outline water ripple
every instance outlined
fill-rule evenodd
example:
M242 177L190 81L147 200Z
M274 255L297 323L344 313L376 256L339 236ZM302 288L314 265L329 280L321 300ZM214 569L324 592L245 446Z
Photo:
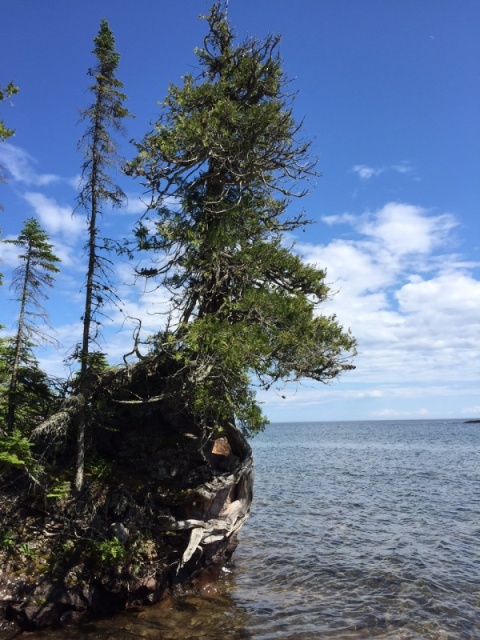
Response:
M437 423L290 425L274 426L253 445L257 461L257 499L253 518L243 535L239 555L235 599L246 604L253 620L253 638L288 638L299 640L310 638L478 638L480 630L480 569L478 515L478 498L471 493L480 480L480 441L479 432L455 422ZM270 600L273 612L267 621L256 612L256 592ZM288 635L275 634L276 623L288 619Z
M478 640L480 633L480 429L454 421L425 421L421 422L331 423L272 425L253 442L256 465L255 501L252 516L243 531L236 555L237 571L225 577L209 596L190 596L145 610L133 612L74 631L29 636L29 640L48 637L57 639L122 640L143 639L160 640L355 640L374 638L381 640Z

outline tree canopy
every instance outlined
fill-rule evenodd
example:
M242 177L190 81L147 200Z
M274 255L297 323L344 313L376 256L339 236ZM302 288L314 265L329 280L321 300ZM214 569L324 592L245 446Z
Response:
M41 328L41 324L45 325L48 321L48 314L41 302L47 298L47 289L52 287L55 275L59 270L56 264L60 261L53 251L53 246L49 242L49 238L36 219L30 217L24 225L17 239L3 241L18 247L21 251L19 257L20 263L14 272L11 287L15 295L15 299L19 305L19 312L13 344L11 363L11 373L8 394L8 405L7 424L9 433L13 432L15 424L16 409L19 402L17 385L22 363L26 366L27 373L38 369L31 350L40 341L50 340L48 334ZM43 385L45 376L41 376ZM29 366L33 362L35 366Z
M149 210L137 227L138 248L151 253L151 264L140 268L139 274L154 278L169 291L172 303L166 329L156 337L157 350L178 362L179 395L209 429L235 419L247 432L259 430L265 422L251 386L251 379L265 389L277 382L298 381L307 377L324 383L353 367L349 357L355 353L355 339L332 318L320 314L319 307L329 294L324 271L304 263L292 246L288 246L286 234L308 223L303 214L289 213L293 200L306 194L309 179L315 177L315 161L293 115L293 97L281 66L276 36L236 43L223 3L215 2L206 18L209 28L203 47L195 50L202 70L200 76L185 75L182 86L171 85L154 128L137 146L138 156L128 165L128 173L140 177L152 197Z

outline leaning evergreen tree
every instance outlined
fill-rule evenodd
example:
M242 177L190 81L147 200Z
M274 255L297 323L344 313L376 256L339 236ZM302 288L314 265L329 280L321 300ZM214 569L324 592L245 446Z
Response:
M16 414L20 404L18 385L21 373L24 378L30 376L45 383L45 375L42 376L32 352L33 347L44 341L52 341L43 328L48 322L48 313L41 303L47 297L47 290L53 286L54 276L59 270L56 265L60 260L54 253L48 237L36 219L30 218L25 223L17 239L4 241L19 247L22 251L19 256L21 263L14 271L11 287L15 294L15 299L19 304L19 315L13 342L8 389L7 416L7 432L12 435L16 425ZM25 369L22 373L22 364Z
M99 219L105 205L116 207L122 206L125 195L119 186L114 183L112 175L121 162L112 133L123 133L122 120L130 114L123 104L126 96L121 90L124 86L115 76L120 56L115 50L115 40L106 20L102 18L98 34L94 39L93 52L97 58L97 65L88 72L96 81L90 87L94 97L93 104L82 112L82 120L89 124L79 143L85 157L82 169L82 184L78 199L79 205L87 214L88 226L88 241L86 247L88 263L85 287L85 302L83 318L83 334L79 352L80 369L78 390L83 404L77 420L77 457L75 486L79 492L83 485L88 386L92 347L96 342L100 325L99 315L104 302L116 297L111 281L111 263L106 254L109 242L100 236Z
M248 434L262 429L266 422L252 388L252 380L261 388L305 378L326 382L353 368L351 357L355 352L355 340L334 318L319 314L319 305L329 297L324 271L306 263L286 244L286 234L303 227L308 222L302 213L289 213L293 200L306 194L309 179L315 177L315 162L310 155L310 143L302 139L292 111L293 102L282 68L278 52L279 38L272 35L261 41L251 38L237 45L222 2L215 2L206 18L210 29L202 47L196 51L202 72L198 79L186 74L181 86L170 85L160 118L138 146L138 156L129 164L128 173L140 177L151 196L151 205L136 229L138 247L152 254L152 263L138 272L154 279L171 293L172 304L167 327L154 338L158 355L175 363L173 379L168 385L181 404L190 410L207 435L218 431L223 423L234 422Z

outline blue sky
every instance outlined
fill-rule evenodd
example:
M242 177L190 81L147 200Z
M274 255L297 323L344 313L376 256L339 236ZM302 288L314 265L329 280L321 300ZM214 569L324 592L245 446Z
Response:
M336 293L323 312L336 314L359 340L358 368L330 385L306 384L259 394L270 420L346 420L476 417L480 416L480 182L479 178L480 142L480 4L475 0L450 1L440 0L229 0L229 16L239 38L280 33L284 67L296 93L295 112L298 120L304 119L304 136L312 138L322 174L314 190L301 204L315 224L295 238L297 250L308 260L328 269L328 281ZM122 57L118 73L129 99L127 106L137 117L127 123L128 133L120 148L125 158L134 155L128 140L142 138L157 115L169 83L181 83L181 76L199 70L193 49L202 44L207 25L197 17L209 9L205 0L140 0L84 0L81 4L59 0L5 0L1 6L2 86L13 79L21 93L0 106L0 117L17 133L0 147L0 159L9 182L0 186L2 238L16 237L26 217L36 216L50 236L63 265L47 305L61 348L37 350L41 362L51 373L64 374L63 358L81 338L82 286L85 268L82 250L86 236L85 219L72 214L82 159L75 146L83 131L78 112L90 104L87 71L95 62L91 52L101 17L108 19ZM118 289L128 315L141 318L146 332L155 332L166 303L161 291L144 293L139 283L134 286L130 263L117 262ZM120 237L129 234L142 209L140 185L131 179L118 177L130 200L123 211L104 213L105 234ZM133 323L112 308L103 346L115 364L130 348ZM0 245L5 284L0 290L1 322L11 329L17 314L8 287L16 255L11 245Z

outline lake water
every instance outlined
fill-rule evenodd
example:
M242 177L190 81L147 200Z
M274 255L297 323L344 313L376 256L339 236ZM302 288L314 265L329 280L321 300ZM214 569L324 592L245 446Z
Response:
M128 640L144 638L159 640L251 640L388 639L436 639L467 640L480 638L480 425L449 421L404 421L274 424L252 441L256 465L255 494L252 516L242 531L233 574L226 574L212 594L187 597L166 607L159 606L130 613L74 631L65 631L52 634L29 634L29 638L86 638L90 640Z

